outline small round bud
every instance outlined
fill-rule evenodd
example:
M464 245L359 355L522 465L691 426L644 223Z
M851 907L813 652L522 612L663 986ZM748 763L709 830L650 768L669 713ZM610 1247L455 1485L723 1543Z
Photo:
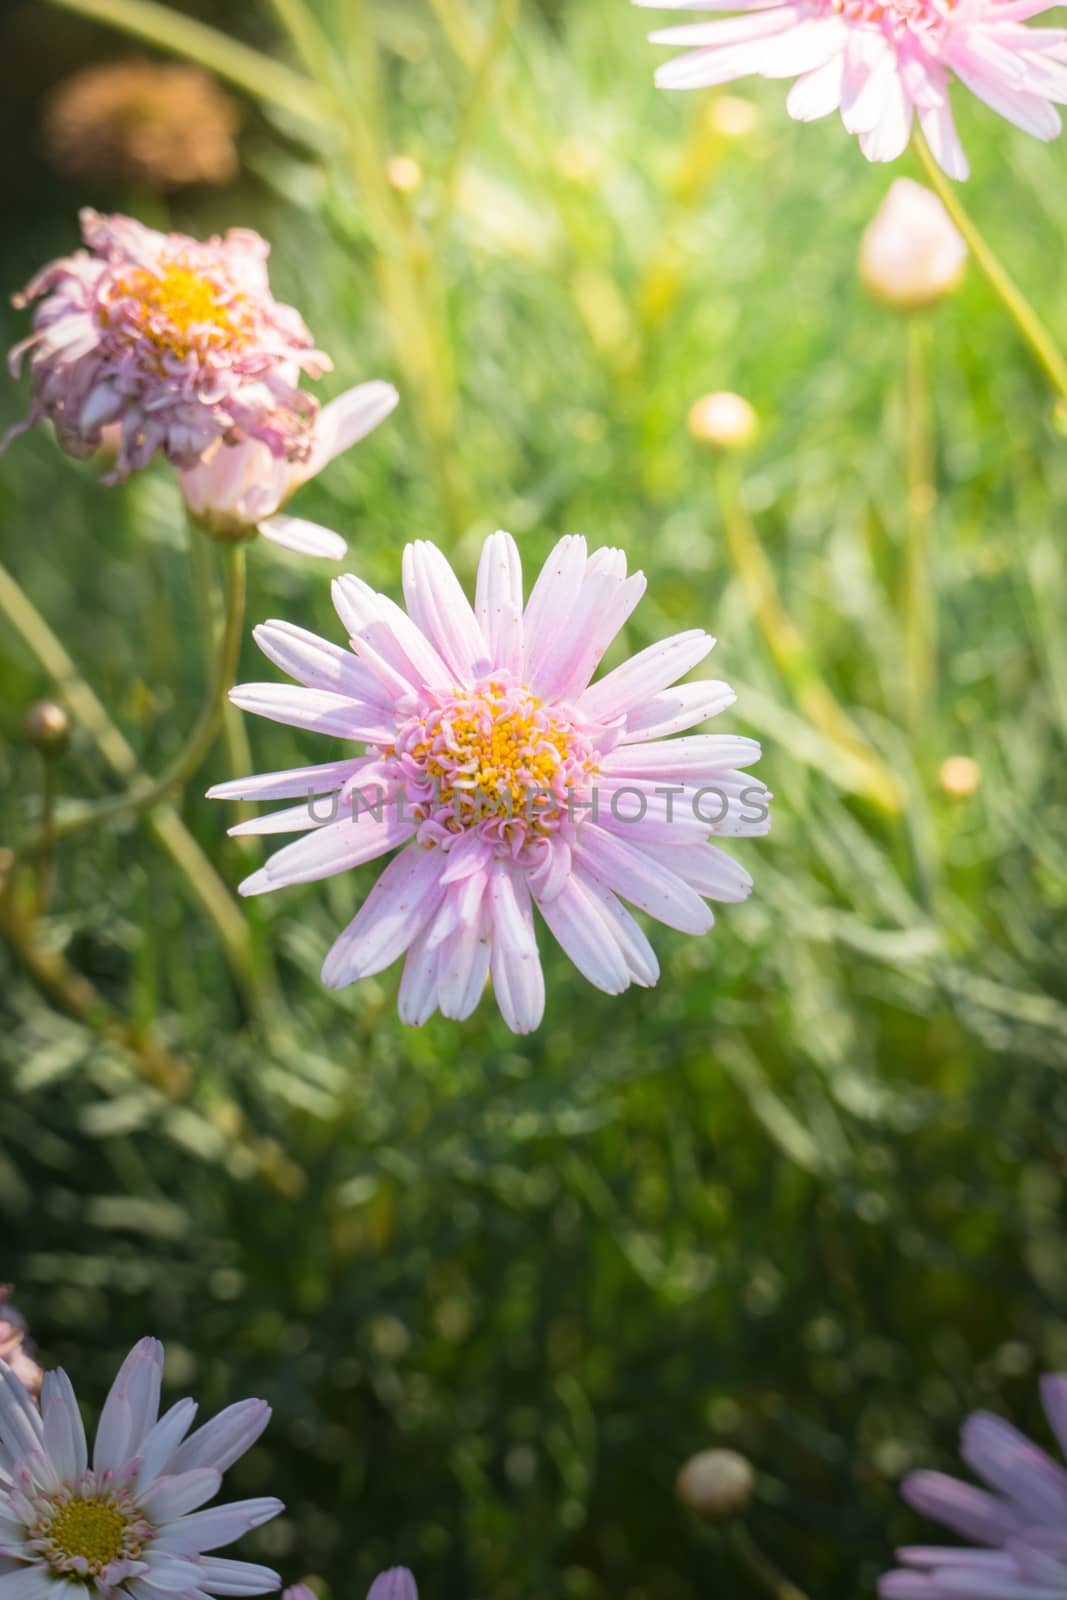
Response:
M389 183L398 192L406 194L414 193L420 186L422 181L422 170L418 161L408 155L398 154L389 158L386 167L386 176Z
M699 443L724 451L743 451L753 443L758 431L758 417L750 403L738 394L726 391L719 391L704 395L695 402L689 412L688 425L691 436Z
M929 308L956 289L962 278L968 253L966 244L938 197L930 189L903 177L893 182L883 203L863 234L859 252L859 271L862 282L873 297L893 309L907 312Z
M728 1521L744 1514L752 1497L755 1481L754 1469L745 1457L730 1449L707 1449L692 1456L680 1469L676 1482L676 1494L682 1503L702 1517L711 1521Z
M24 721L24 733L28 742L47 756L57 756L64 753L69 743L70 733L70 722L68 714L62 706L53 701L43 700L34 704L28 711Z
M981 781L981 769L978 762L966 755L955 755L945 759L939 768L939 782L943 792L951 799L966 799L975 793Z
M758 122L758 112L753 102L740 96L731 94L721 94L712 100L709 110L710 124L719 135L728 140L741 140L752 134Z

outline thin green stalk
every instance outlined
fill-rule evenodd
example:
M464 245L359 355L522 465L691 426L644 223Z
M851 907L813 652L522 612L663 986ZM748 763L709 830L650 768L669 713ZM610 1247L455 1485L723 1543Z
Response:
M436 16L442 31L459 60L468 66L472 66L477 56L477 45L474 30L469 15L459 0L430 0L430 5Z
M51 831L52 840L64 840L121 816L146 811L173 793L201 766L218 734L228 691L234 681L242 635L245 605L245 548L243 543L226 546L226 595L223 628L218 655L207 694L198 717L182 749L160 776L152 780L140 774L124 794L113 796L58 819ZM35 853L41 846L40 834L28 842L27 853Z
M738 1522L732 1525L727 1537L733 1553L752 1579L774 1600L807 1600L806 1595L765 1556L744 1524Z
M193 1078L187 1065L148 1032L136 1027L107 1003L90 981L72 967L63 954L39 937L39 921L34 910L23 910L16 868L12 865L0 885L0 927L31 979L61 1009L93 1030L100 1038L123 1049L146 1080L169 1095L179 1097L186 1092Z
M779 593L772 568L742 499L740 474L734 461L723 457L716 476L719 503L731 558L751 608L774 660L807 720L835 746L856 790L865 794L890 815L899 814L904 796L894 774L870 746L834 697L786 610Z
M910 725L919 729L928 714L936 685L937 634L937 593L931 566L930 522L936 496L933 478L932 424L926 355L927 327L921 316L915 313L906 319L906 353L905 416L907 491L906 575L904 608L905 638Z
M1067 401L1067 363L1054 338L1034 308L1015 282L962 204L958 188L949 181L937 163L922 134L916 130L912 139L912 147L928 181L966 242L974 258L1060 397Z
M316 126L332 126L336 121L320 89L296 72L213 27L150 0L50 0L53 5L91 19L204 66L251 95Z
M455 386L452 350L435 255L417 235L414 219L390 187L386 177L389 142L378 47L367 0L346 0L347 54L353 73L352 91L338 110L349 119L351 159L368 211L371 230L378 247L376 269L398 359L412 385L416 414L437 483L446 522L452 536L458 535L465 521L464 502L455 470Z
M118 778L131 784L141 776L135 753L44 618L5 568L0 563L0 610L49 676L78 724L89 734L102 758ZM148 814L149 827L184 876L191 891L214 924L232 971L254 1015L259 1005L260 983L255 956L246 922L222 880L172 805L160 804Z
M55 873L55 834L56 760L54 755L44 750L41 754L42 773L41 788L41 848L38 855L35 906L37 916L45 916L51 903Z
M217 654L222 618L221 598L215 561L215 545L189 517L187 522L191 571L201 630L210 659ZM226 755L227 775L232 778L244 777L252 771L252 759L244 717L226 696L222 708L222 737ZM238 821L247 820L257 813L252 802L233 802L232 816ZM235 841L246 855L259 854L258 839L242 835Z
M329 41L312 11L302 0L270 0L271 7L310 75L324 84L330 82L332 54Z
M495 0L493 13L481 52L474 67L454 140L448 155L442 175L437 213L434 220L430 249L431 256L441 249L453 213L457 188L465 160L473 142L491 90L493 70L499 57L504 51L517 23L520 0Z

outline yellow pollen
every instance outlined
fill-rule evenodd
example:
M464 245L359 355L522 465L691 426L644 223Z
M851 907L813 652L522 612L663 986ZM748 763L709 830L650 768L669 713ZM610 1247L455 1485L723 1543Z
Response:
M571 768L563 780L568 788L575 782L575 759L584 778L592 765L576 742L576 733L569 721L544 710L540 699L523 691L517 705L514 692L498 682L489 682L460 702L440 726L448 744L442 749L433 730L409 752L424 764L425 775L436 784L436 804L452 813L447 826L460 829L488 817L521 817L537 826L540 818L546 821L560 810L559 788L561 767Z
M251 321L244 296L224 296L218 286L181 262L169 262L156 273L138 267L117 280L116 293L137 303L131 319L131 335L151 341L161 353L168 351L182 359L206 344L212 345L241 343ZM106 305L99 312L105 326L110 326L114 317Z
M114 1505L103 1501L74 1497L59 1506L47 1525L47 1537L62 1557L68 1560L81 1557L96 1571L114 1561L123 1549L127 1520Z

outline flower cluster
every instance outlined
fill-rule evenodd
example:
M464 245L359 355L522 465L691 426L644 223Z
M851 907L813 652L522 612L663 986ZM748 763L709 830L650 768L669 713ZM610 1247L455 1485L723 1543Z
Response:
M402 565L407 612L351 575L335 580L334 601L350 640L347 650L281 621L254 630L260 649L298 685L250 684L233 690L233 703L261 716L365 745L367 754L216 785L212 797L299 802L233 829L240 833L302 833L241 885L245 895L322 879L400 849L327 957L322 978L334 988L377 973L406 954L399 1004L403 1021L421 1025L436 1011L460 1019L474 1011L488 976L508 1026L525 1034L542 1020L544 985L534 927L533 906L586 979L610 994L658 981L656 954L622 900L680 931L701 935L714 923L706 900L742 900L751 879L710 837L766 832L766 790L744 774L760 753L754 740L729 734L669 738L724 710L735 697L721 681L678 682L715 644L699 629L649 647L592 684L597 665L645 591L620 550L588 552L583 538L565 537L552 552L524 606L520 557L511 536L499 531L484 543L473 608L443 554L427 541L407 547Z
M196 1404L184 1398L159 1417L163 1348L148 1337L136 1345L120 1369L102 1409L91 1458L78 1404L71 1383L62 1369L44 1373L39 1411L17 1374L0 1360L0 1592L6 1600L56 1600L56 1596L101 1596L103 1600L158 1600L163 1592L178 1600L203 1600L204 1596L252 1596L278 1589L281 1581L271 1569L209 1554L277 1515L284 1507L269 1496L201 1510L218 1492L224 1472L258 1439L271 1415L265 1401L250 1400L235 1404L190 1435Z

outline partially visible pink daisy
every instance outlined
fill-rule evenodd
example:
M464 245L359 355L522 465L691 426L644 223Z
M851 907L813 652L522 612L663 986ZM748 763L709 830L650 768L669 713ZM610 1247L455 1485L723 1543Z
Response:
M902 1567L883 1576L878 1587L882 1600L1067 1600L1067 1469L1005 1420L984 1411L969 1416L961 1432L961 1456L986 1487L981 1488L935 1471L915 1471L905 1479L902 1492L909 1504L970 1542L965 1547L933 1546L904 1547L896 1552ZM1067 1375L1051 1375L1042 1379L1041 1392L1046 1414L1062 1450L1067 1451Z
M760 756L754 740L734 735L668 736L700 724L732 703L734 694L721 681L677 682L707 655L715 641L699 628L654 644L591 685L596 666L644 593L644 575L628 576L623 552L604 548L589 555L583 538L565 537L550 555L524 608L519 550L502 531L483 546L473 608L440 550L426 541L407 546L402 567L407 613L352 575L334 580L334 603L349 636L350 651L281 621L254 630L263 652L300 686L255 683L232 690L234 704L268 718L363 744L366 754L215 786L212 798L291 799L299 803L234 828L237 833L305 832L241 885L245 895L322 879L401 848L326 958L322 978L333 988L379 972L406 953L399 1003L402 1020L421 1025L436 1011L460 1019L473 1012L489 975L504 1019L516 1033L532 1031L541 1020L545 996L532 907L586 978L608 994L658 981L657 957L623 900L681 931L702 935L714 922L705 900L742 900L752 887L749 876L710 838L767 831L766 790L743 772Z
M846 130L859 136L863 152L870 161L893 161L905 150L916 118L938 163L951 178L965 179L970 173L949 105L949 86L953 75L1000 115L1043 141L1058 136L1062 122L1054 105L1067 103L1067 29L1023 27L1025 20L1054 8L1055 0L635 0L639 5L680 10L734 10L739 16L663 29L650 35L652 42L686 47L687 53L658 69L655 81L663 88L686 89L722 84L750 75L796 79L786 109L798 121L811 121L839 110Z
M25 1319L10 1302L11 1288L0 1284L0 1362L6 1363L31 1396L35 1397L39 1394L43 1374L41 1369L33 1358L32 1347L29 1343Z
M104 216L86 208L79 217L86 249L47 265L14 301L20 307L37 300L32 334L10 353L15 375L27 351L35 388L29 417L8 438L46 417L52 421L64 450L85 457L99 447L103 428L121 424L117 461L108 481L121 479L161 450L177 467L191 467L219 440L234 444L257 439L276 458L300 462L310 455L316 401L298 388L301 370L316 378L332 366L327 356L316 348L298 312L272 298L265 265L270 246L256 233L239 228L204 243L180 234L163 234L122 215Z
M271 1409L259 1399L236 1403L190 1434L197 1404L184 1398L159 1417L163 1348L151 1338L139 1341L121 1366L102 1409L91 1456L74 1390L62 1369L44 1373L39 1412L16 1375L0 1361L0 1595L5 1600L197 1600L210 1596L255 1596L280 1587L278 1576L268 1568L215 1555L215 1551L276 1516L284 1508L278 1499L263 1497L203 1509L219 1490L224 1472L260 1437Z
M381 1572L373 1581L365 1600L418 1600L418 1591L414 1576L408 1568L394 1567ZM317 1594L306 1584L302 1583L283 1590L282 1600L318 1600Z
M219 537L241 538L256 530L272 542L303 554L342 559L348 546L336 532L301 518L282 513L281 508L295 490L378 426L398 404L398 393L392 385L376 380L355 387L324 406L314 419L311 451L305 460L293 462L275 456L258 440L232 446L217 441L200 463L180 473L182 493L190 513Z

